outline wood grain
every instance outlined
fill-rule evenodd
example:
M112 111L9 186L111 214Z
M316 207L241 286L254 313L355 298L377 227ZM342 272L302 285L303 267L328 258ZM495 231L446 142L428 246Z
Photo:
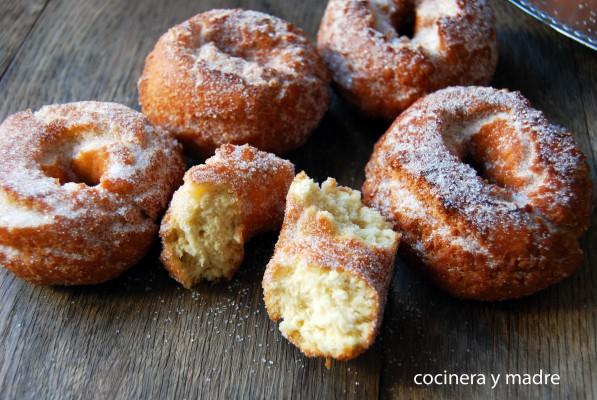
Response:
M247 246L246 260L237 278L225 285L205 285L192 292L176 286L157 261L158 243L140 264L112 283L92 287L70 288L40 288L27 284L0 270L0 392L5 399L72 398L342 398L435 398L439 399L494 398L597 398L597 227L582 238L586 256L582 269L565 282L527 299L493 304L460 301L450 298L423 281L399 260L387 308L381 340L362 357L349 363L335 363L327 371L321 361L306 359L284 340L265 315L259 282L276 240L275 234L258 237ZM20 2L11 0L0 4L2 27L10 26L0 34L1 51L0 56L0 119L16 111L56 102L93 99L119 102L137 108L136 82L146 56L156 39L169 27L205 9L237 6L265 11L299 24L314 38L325 3L319 0L296 2L260 0L227 1L209 0L144 1L110 0L57 0ZM597 141L597 59L595 53L565 39L503 1L495 0L501 49L495 86L520 90L553 121L572 128L596 173ZM288 157L315 178L336 177L340 183L359 189L372 146L387 125L364 119L335 95L330 110L308 143ZM412 382L415 373L468 372L536 372L541 369L562 374L562 385L554 387L497 386L496 390L474 386L418 387ZM21 12L28 5L39 14Z
M49 0L3 0L0 4L0 36L0 79L30 32L44 8Z

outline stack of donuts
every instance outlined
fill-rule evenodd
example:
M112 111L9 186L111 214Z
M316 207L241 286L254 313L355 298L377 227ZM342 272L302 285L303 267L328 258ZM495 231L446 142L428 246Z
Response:
M245 243L260 232L282 230L263 279L264 301L271 320L280 321L280 332L307 355L345 360L358 356L372 344L379 329L397 252L413 261L412 266L440 288L461 298L491 301L525 296L552 285L574 272L583 257L577 241L589 225L592 203L592 184L587 163L568 130L552 124L519 93L485 87L492 79L498 56L493 12L485 0L329 0L314 45L301 29L275 16L238 9L205 11L166 31L147 57L138 85L141 113L119 104L88 101L47 106L10 115L0 126L0 264L28 282L45 285L88 285L111 280L141 260L159 233L162 243L162 262L172 277L185 287L231 279L242 263ZM393 121L372 152L361 192L339 185L332 177L320 185L279 156L303 145L326 112L330 98L330 84L365 116ZM208 160L185 171L182 150Z

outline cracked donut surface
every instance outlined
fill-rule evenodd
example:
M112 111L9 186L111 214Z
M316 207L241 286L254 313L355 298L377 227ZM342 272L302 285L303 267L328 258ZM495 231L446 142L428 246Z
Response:
M333 73L334 82L343 94L364 113L372 117L392 119L416 100L428 93L452 85L488 84L493 75L497 61L497 45L493 13L486 0L329 0L318 34L318 47L327 65Z
M400 115L376 145L366 169L366 180L363 186L364 201L384 214L403 235L404 246L417 259L423 273L439 286L458 297L485 300L502 300L531 294L559 281L573 272L579 265L582 255L577 241L589 224L592 205L592 183L585 157L576 146L573 135L565 129L549 123L542 113L532 108L527 100L517 92L480 87L455 87L438 91L421 99Z
M0 216L0 264L20 277L37 284L57 284L70 285L99 283L114 278L138 261L145 253L153 241L158 229L157 221L184 172L180 145L166 132L151 125L142 114L116 103L80 102L67 104L44 106L38 112L25 111L9 116L0 126L0 204L3 211Z
M301 145L323 117L329 102L328 88L329 74L314 45L310 43L301 29L276 17L254 11L234 9L230 10L213 10L199 14L172 28L160 38L146 60L144 70L138 84L140 103L144 112L152 122L172 132L188 147L204 154L211 154L215 148L224 143L249 144L266 151L284 153Z

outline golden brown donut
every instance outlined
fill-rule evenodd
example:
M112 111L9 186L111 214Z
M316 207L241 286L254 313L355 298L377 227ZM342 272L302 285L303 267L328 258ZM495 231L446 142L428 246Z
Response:
M205 164L193 167L186 172L183 185L175 193L169 208L162 222L160 233L163 245L161 260L171 276L185 287L190 288L203 280L214 281L231 278L242 262L244 253L244 243L257 233L279 229L282 222L286 194L294 175L294 166L290 162L247 145L239 146L227 144L217 149L214 156L206 160Z
M333 73L334 82L344 95L363 112L371 117L393 119L417 99L435 90L453 85L488 84L493 74L497 61L497 44L492 10L485 0L329 0L318 34L318 47L326 63ZM414 24L414 33L411 39L402 33Z
M213 10L199 14L172 28L160 38L146 60L144 71L139 81L139 99L143 111L153 123L172 132L187 145L204 154L211 154L215 148L224 143L250 144L263 150L281 154L302 145L325 113L329 100L327 89L329 74L314 46L307 39L302 30L278 18L259 12L235 9L231 10Z
M143 115L122 105L96 102L80 102L67 104L45 106L35 113L29 110L10 115L0 126L0 250L0 265L32 283L72 285L100 283L112 279L137 262L145 253L159 230L156 222L185 171L180 146L167 132L152 126Z
M585 158L575 144L573 135L563 128L550 124L540 111L534 110L520 93L481 87L453 87L436 92L421 99L400 115L376 145L366 169L366 180L363 186L365 202L376 208L391 221L402 234L405 247L422 262L422 271L436 284L455 296L481 300L500 300L529 295L561 280L576 269L583 255L576 240L589 226L592 203L592 184Z
M399 236L376 210L363 206L359 192L346 187L337 186L336 180L329 178L320 187L303 172L296 176L288 192L283 226L272 258L268 264L263 279L264 299L268 314L273 321L281 321L279 327L283 335L309 357L321 357L345 360L354 358L371 346L381 325L388 288L392 275L396 250L399 242Z

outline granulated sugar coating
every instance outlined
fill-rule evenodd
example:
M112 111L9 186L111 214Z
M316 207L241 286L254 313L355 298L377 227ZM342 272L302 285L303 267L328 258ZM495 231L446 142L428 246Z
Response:
M142 109L152 122L174 133L190 148L209 155L218 146L225 143L250 144L262 150L283 153L300 146L317 125L327 109L329 98L327 90L329 74L314 46L310 43L301 29L276 17L258 12L235 9L231 10L212 10L195 16L171 29L163 35L147 58L144 71L139 83L139 96Z
M424 0L415 2L408 0L330 0L319 29L318 46L325 62L332 71L334 82L347 98L366 114L375 117L392 119L417 99L430 92L451 85L487 84L493 75L497 60L497 48L493 12L485 0L458 1L454 0ZM414 24L413 38L409 38L400 31L410 24Z
M25 279L38 284L88 284L102 282L113 278L138 261L146 251L157 233L156 221L181 179L184 170L180 146L168 133L149 124L143 115L124 106L112 103L80 102L61 105L45 106L37 112L25 111L9 116L0 127L0 205L3 211L0 217L0 264Z
M404 241L412 252L424 263L424 270L437 284L457 296L487 300L505 299L530 294L560 280L575 270L582 257L576 240L587 228L591 208L592 186L585 158L575 145L574 136L564 129L551 124L518 93L479 87L455 87L439 91L418 101L400 116L376 145L367 167L363 190L365 201L379 210L403 233Z

